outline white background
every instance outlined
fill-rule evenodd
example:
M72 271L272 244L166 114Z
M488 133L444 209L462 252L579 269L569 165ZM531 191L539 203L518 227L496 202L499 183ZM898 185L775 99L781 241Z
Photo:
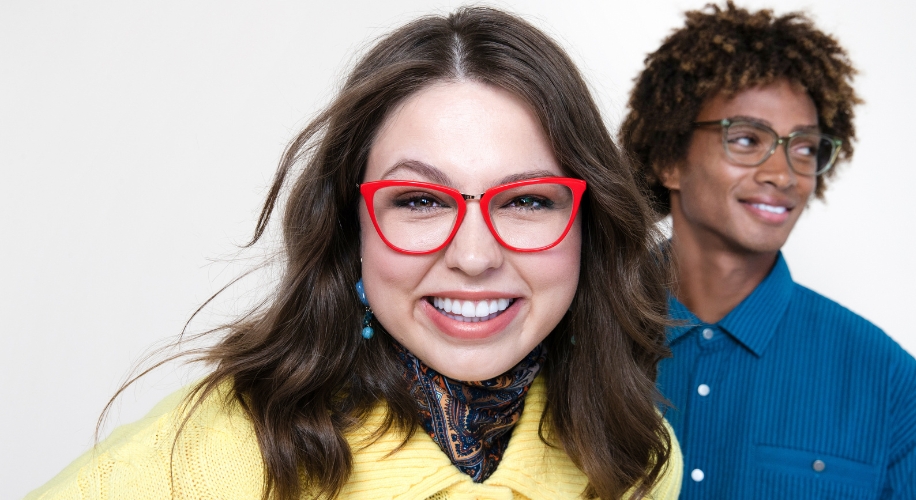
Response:
M177 334L196 307L241 271L257 262L259 252L238 255L236 245L248 239L282 149L313 113L328 101L356 54L372 39L418 14L450 11L458 2L389 1L253 2L222 1L80 2L5 0L0 6L0 364L0 497L17 498L43 483L91 445L96 417L125 376L149 346ZM821 28L838 36L861 71L855 87L867 103L857 110L858 152L828 192L828 204L816 202L802 218L785 251L795 278L872 320L908 349L916 353L916 337L910 320L915 279L912 187L916 182L912 133L916 112L916 40L912 24L916 9L910 2L811 1L751 1L749 6L774 6L778 12L810 9ZM496 3L521 14L559 39L581 66L613 130L623 117L626 94L645 56L682 20L681 11L700 7L704 1L668 0L607 2L566 0ZM137 419L159 399L196 375L169 368L127 392L111 418L113 424ZM256 297L256 278L243 283L193 326L197 329L225 318Z

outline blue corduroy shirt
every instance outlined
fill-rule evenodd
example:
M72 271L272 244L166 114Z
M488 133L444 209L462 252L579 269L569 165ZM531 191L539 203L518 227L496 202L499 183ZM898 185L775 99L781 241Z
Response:
M877 327L836 303L794 282L781 253L769 275L747 298L715 325L702 322L673 296L669 299L669 315L679 323L667 331L674 357L661 362L658 383L660 389L672 404L666 415L683 447L685 470L681 499L916 499L916 360Z

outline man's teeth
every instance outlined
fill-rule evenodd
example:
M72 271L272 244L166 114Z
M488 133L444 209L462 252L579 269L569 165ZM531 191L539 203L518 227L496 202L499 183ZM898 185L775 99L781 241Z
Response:
M472 301L438 297L433 297L432 302L434 306L454 319L473 322L486 320L494 317L509 307L514 300L502 298L479 301Z
M775 206L759 203L752 203L751 206L764 211L776 214L781 214L787 211L786 207L780 206Z

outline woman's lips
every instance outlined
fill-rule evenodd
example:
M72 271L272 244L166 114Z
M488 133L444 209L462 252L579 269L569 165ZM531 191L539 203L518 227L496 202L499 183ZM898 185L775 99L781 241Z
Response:
M520 309L521 301L516 299L498 298L479 300L465 300L442 297L427 297L421 305L427 315L439 330L452 337L469 340L483 339L499 333L506 328L516 316Z

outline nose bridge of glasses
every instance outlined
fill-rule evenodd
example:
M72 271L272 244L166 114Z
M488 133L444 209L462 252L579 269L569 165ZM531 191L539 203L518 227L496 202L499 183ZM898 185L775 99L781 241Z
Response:
M758 162L756 167L757 175L763 181L781 185L794 183L798 171L792 162L789 145L790 137L780 137L774 132L773 134L774 140L771 147L767 151L766 155ZM780 145L782 145L784 154L775 154Z
M456 236L468 223L468 219L474 220L474 224L478 223L483 224L486 228L487 233L491 233L494 232L486 220L488 215L481 201L482 195L469 195L461 193L461 197L465 200L465 216L460 220L456 221L457 226L454 231ZM470 214L476 209L472 208L473 204L477 206L476 210L480 215L474 215ZM469 201L477 201L477 204L466 203ZM497 235L491 235L495 237Z
M502 258L501 244L491 225L486 219L487 215L478 197L461 194L465 201L478 200L476 204L466 204L466 213L463 219L456 221L456 226L445 250L445 257L450 266L461 269L468 274L475 275L487 269L499 266ZM479 215L473 215L474 210L478 211ZM471 206L477 204L477 209Z

